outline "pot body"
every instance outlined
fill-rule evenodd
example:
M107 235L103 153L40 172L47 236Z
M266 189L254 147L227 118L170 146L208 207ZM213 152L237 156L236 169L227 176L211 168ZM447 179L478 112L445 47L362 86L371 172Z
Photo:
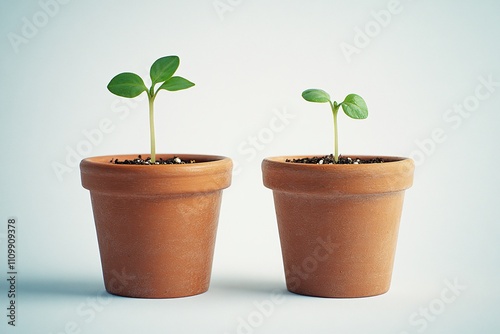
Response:
M198 162L193 164L144 166L140 165L118 165L110 163L111 159L134 159L137 155L102 156L84 159L80 164L82 184L90 193L106 290L110 293L130 297L153 298L166 298L190 296L202 293L208 290L209 286L222 192L231 182L232 161L227 157L202 155L186 155L178 154L179 158L187 160L194 159ZM167 158L172 156L158 155L158 157Z
M273 194L283 257L287 289L292 292L307 295L325 297L362 297L382 294L388 291L390 286L405 189L409 188L413 183L414 162L410 159L395 157L383 157L386 162L374 164L346 165L310 165L285 162L285 159L300 158L296 157L275 157L265 159L262 164L264 186L273 190ZM369 156L355 156L363 159L374 158Z

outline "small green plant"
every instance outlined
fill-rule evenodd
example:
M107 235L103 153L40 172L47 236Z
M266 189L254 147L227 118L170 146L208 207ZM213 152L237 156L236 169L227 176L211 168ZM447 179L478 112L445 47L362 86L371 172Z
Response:
M346 96L343 102L339 103L335 101L332 102L329 94L323 90L317 89L307 89L302 94L302 96L306 101L318 103L329 103L333 114L334 126L334 158L335 162L338 162L338 134L337 117L338 111L341 105L346 115L354 119L363 119L367 118L368 114L367 106L363 98L355 94L350 94Z
M136 74L128 72L118 74L110 81L107 87L110 92L121 97L130 98L134 98L145 92L147 93L149 104L150 135L151 151L151 162L155 163L156 155L154 117L154 102L157 95L160 90L175 91L186 89L196 85L185 78L178 76L173 76L180 64L180 60L178 56L173 55L160 58L153 63L150 70L151 86L149 90L140 76ZM161 84L156 90L155 87L157 84Z

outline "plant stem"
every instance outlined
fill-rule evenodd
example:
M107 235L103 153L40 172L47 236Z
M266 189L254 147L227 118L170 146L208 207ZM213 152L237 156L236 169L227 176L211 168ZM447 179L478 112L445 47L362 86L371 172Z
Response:
M332 111L333 115L334 129L334 160L337 164L338 160L338 133L337 118L338 112L340 105L338 105L334 100L333 105L331 101L330 100L330 104Z
M339 157L338 150L338 135L337 122L337 118L338 110L339 109L335 110L333 114L334 124L335 148L334 159L337 164L338 161L338 155Z
M154 118L154 100L155 96L153 95L154 96L149 96L149 111L150 129L150 133L151 153L151 162L154 163L155 161L155 150L156 152L155 145L155 139Z

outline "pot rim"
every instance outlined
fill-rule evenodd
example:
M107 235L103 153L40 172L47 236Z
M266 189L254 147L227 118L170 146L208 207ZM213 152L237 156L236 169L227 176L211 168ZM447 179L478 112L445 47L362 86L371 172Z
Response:
M349 195L385 193L404 190L410 188L413 183L414 163L412 159L403 157L393 156L354 155L349 154L343 156L355 157L363 159L367 159L379 157L388 160L383 163L361 164L308 164L285 162L286 159L300 158L318 156L313 155L274 156L263 159L262 164L263 181L265 186L275 191L298 193L336 195L342 194Z
M398 156L377 155L353 154L347 154L341 156L346 157L365 159L381 158L384 159L384 164L398 162L406 160L412 160L411 158ZM326 167L329 168L341 168L346 167L363 168L377 165L380 163L358 164L315 164L297 163L293 163L294 165L305 166L315 168L319 167L322 168ZM305 154L303 155L291 155L273 156L264 158L264 160L272 161L278 163L282 163L289 164L291 163L284 160L289 159L296 159L305 158L320 157L326 154Z
M157 154L157 157L167 158L175 155L185 160L195 159L200 162L191 164L145 165L114 164L109 160L120 159L133 159L139 155L148 156L148 154L119 154L117 155L105 155L85 158L80 163L82 186L88 190L109 193L128 193L132 191L138 195L194 193L216 191L229 187L231 183L232 160L226 156L194 154Z
M195 164L215 162L226 159L231 159L225 156L204 154L175 153L160 153L155 155L156 157L167 158L174 157L178 157L184 160L198 160ZM116 159L133 159L139 156L149 156L149 153L138 153L136 154L128 154L104 155L85 157L82 161L86 160L97 164L101 163L107 165L112 161ZM151 165L142 165L114 164L110 165L117 166L126 166L147 167L151 167ZM191 164L165 164L161 165L153 165L156 166L180 166L193 165Z

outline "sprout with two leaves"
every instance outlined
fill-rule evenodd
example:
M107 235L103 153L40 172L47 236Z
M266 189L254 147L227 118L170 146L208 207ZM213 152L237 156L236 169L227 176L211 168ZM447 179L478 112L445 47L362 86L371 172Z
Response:
M337 115L339 109L341 106L346 115L354 119L365 119L368 115L367 105L361 96L354 94L350 94L346 96L343 102L339 103L335 101L332 102L329 94L323 90L319 89L307 89L302 94L302 96L306 101L318 103L329 103L333 114L334 126L334 160L337 164L339 158L338 149L338 136Z
M173 55L160 58L154 62L150 69L151 87L148 89L140 76L136 74L127 72L116 75L109 83L107 87L110 92L121 97L130 98L134 98L145 92L147 93L149 104L150 137L151 151L151 162L154 163L156 159L155 132L154 121L154 102L157 95L160 90L175 91L186 89L196 85L185 78L178 76L173 76L180 64L180 60L178 56ZM161 84L158 88L154 89L157 84Z

